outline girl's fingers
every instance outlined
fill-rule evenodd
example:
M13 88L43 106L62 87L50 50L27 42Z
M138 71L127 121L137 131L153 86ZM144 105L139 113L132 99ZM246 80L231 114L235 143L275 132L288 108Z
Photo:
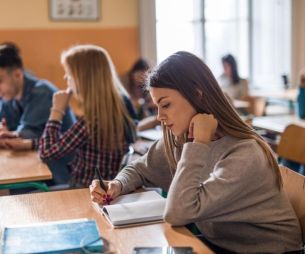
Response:
M112 182L110 182L108 186L109 186L108 189L107 193L108 197L108 198L113 200L114 199L118 196L120 195L120 185L119 187L118 183Z
M99 180L93 180L92 184L89 187L91 193L98 193L100 195L106 195L106 192L100 187Z
M96 187L100 186L100 181L96 179L94 179L91 184L90 187L93 186L91 187Z
M10 141L5 141L4 144L6 149L13 149L14 148L13 145L8 142Z
M91 192L91 200L98 203L102 203L102 202L105 198L105 196L106 195L95 192Z
M109 183L107 193L108 196L113 196L113 195L115 191L115 187L113 183Z
M104 205L106 205L110 203L113 199L119 195L118 190L116 184L111 182L107 182L106 184L108 184L108 188L107 193L100 187L100 183L99 180L93 180L91 185L88 187L90 188L91 200L94 202L101 203Z
M65 91L67 94L72 95L73 92L72 88L68 87L67 88Z
M103 199L103 204L106 205L110 205L110 204L113 200L114 199L108 196L107 197Z
M102 189L99 187L92 187L94 188L90 189L90 192L95 193L96 193L102 196L102 195L106 195L106 192Z
M89 185L90 189L92 188L93 189L97 189L95 188L100 189L102 190L100 186L100 181L98 180L93 180L90 186Z
M96 203L101 204L103 204L103 200L99 198L97 198L93 196L91 196L91 200Z

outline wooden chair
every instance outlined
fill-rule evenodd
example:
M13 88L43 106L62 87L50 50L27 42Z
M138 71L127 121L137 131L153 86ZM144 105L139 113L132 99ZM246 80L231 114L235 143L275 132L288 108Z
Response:
M254 116L261 116L265 115L266 105L266 99L262 97L256 96L247 96L245 99L249 104L248 112Z
M290 202L300 222L301 227L302 231L302 235L303 243L305 243L305 178L304 176L299 174L292 170L283 166L280 166L280 169L283 180L283 185L284 189L288 196Z
M281 136L280 141L279 143L276 151L279 156L284 158L290 160L303 164L305 164L305 128L297 125L291 124L292 125L288 125Z

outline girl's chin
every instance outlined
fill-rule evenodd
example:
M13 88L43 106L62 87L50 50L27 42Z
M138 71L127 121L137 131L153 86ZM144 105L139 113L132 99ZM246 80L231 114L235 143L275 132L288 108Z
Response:
M182 130L178 131L173 129L171 129L172 134L177 137L181 136L185 133L187 132L185 131L180 131Z

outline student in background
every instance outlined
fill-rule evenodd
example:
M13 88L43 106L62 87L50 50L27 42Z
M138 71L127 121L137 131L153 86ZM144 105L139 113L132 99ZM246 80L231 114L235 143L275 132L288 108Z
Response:
M114 180L109 182L107 194L114 198L122 194L130 192L143 185L150 186L157 186L168 192L167 201L164 215L165 221L177 226L195 223L205 238L205 242L217 253L228 251L240 253L280 253L302 250L301 228L291 205L282 188L282 180L278 165L273 153L269 146L257 133L241 120L222 92L209 68L197 57L190 53L184 52L177 52L162 62L151 75L148 84L153 101L158 106L158 118L163 124L164 137L152 145L147 154L135 161L122 170ZM99 181L95 180L90 187L91 197L94 202L105 203L105 192L99 187Z
M150 116L154 114L156 109L152 102L149 93L145 92L144 87L150 67L148 63L143 59L138 59L133 65L131 69L127 73L126 77L122 78L122 81L131 98L133 105L136 110L139 121L140 120L146 117Z
M298 81L299 91L297 99L297 114L299 118L304 119L305 119L305 68L304 68L299 72ZM281 164L299 173L304 175L305 173L305 165L302 165L296 162L282 158L281 160Z
M50 116L42 137L40 140L39 151L40 156L43 160L47 160L59 158L74 151L76 155L69 166L72 172L71 187L88 187L94 177L95 168L99 169L103 179L112 179L118 172L120 164L124 154L128 151L129 144L134 141L134 124L132 118L136 117L131 103L127 95L118 78L111 60L107 52L103 49L99 47L91 45L79 45L62 52L61 61L64 69L68 87L83 107L84 117L79 119L68 131L62 134L61 129L62 122L71 94L69 91L60 91L54 94L53 99L53 103Z
M137 117L139 121L137 126L137 130L140 131L153 128L161 123L156 119L157 110L151 99L150 95L144 88L145 84L150 68L149 64L145 60L140 58L134 63L132 67L128 72L126 76L122 78L124 86L130 95L132 102L137 113Z
M52 96L58 89L48 81L38 79L24 70L23 62L18 47L11 43L0 45L0 96L3 101L0 113L0 118L2 122L2 126L0 130L0 147L3 148L17 150L29 150L38 148L38 140L42 134L49 115L52 102ZM66 164L71 158L67 157L58 162L50 162L48 165L52 171L53 175L54 183L65 183L69 178L69 173ZM63 119L62 128L63 132L70 128L76 119L68 108Z
M248 94L248 83L246 79L244 79L240 78L236 61L234 57L230 54L227 55L223 57L222 58L222 63L224 71L222 75L219 78L219 83L223 91L224 92L232 99L243 100L247 98Z

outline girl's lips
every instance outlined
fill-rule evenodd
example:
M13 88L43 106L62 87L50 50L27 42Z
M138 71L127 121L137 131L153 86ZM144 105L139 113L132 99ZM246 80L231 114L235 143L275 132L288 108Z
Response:
M173 124L169 125L167 125L168 128L172 128L173 126Z

